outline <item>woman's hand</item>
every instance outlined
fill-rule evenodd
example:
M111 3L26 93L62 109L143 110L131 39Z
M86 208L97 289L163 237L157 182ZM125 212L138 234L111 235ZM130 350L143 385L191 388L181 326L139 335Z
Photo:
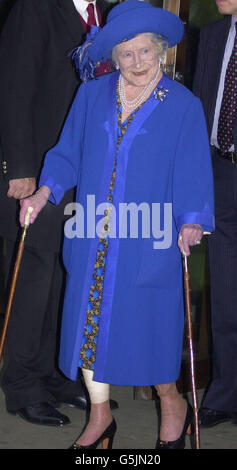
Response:
M182 253L187 255L188 256L190 255L190 251L189 247L195 245L200 244L203 235L203 231L200 225L196 224L186 224L181 227L179 234L178 241L178 245L181 252Z
M32 224L35 220L39 213L43 208L46 204L50 195L51 191L50 190L47 186L43 186L32 196L28 198L22 199L21 199L20 203L21 207L20 214L20 218L19 216L21 226L24 227L25 223L25 219L27 210L30 206L34 209L33 210L28 221Z

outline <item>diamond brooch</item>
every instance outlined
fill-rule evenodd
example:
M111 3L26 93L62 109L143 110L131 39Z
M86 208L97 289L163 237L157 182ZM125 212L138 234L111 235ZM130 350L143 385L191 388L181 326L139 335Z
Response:
M168 90L163 87L156 87L153 92L154 94L155 99L163 102L166 98L169 92L169 90Z

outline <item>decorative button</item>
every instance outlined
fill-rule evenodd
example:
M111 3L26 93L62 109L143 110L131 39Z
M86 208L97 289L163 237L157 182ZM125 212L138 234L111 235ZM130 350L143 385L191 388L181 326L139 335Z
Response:
M4 161L2 163L2 170L4 174L7 174L7 163L8 162Z

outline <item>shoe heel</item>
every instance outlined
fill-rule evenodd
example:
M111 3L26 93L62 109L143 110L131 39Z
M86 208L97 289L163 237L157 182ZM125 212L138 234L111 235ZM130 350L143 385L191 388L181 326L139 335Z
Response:
M109 444L110 438L105 438L102 442L102 449L108 449L109 447L108 448Z
M108 437L106 437L106 438L102 440L102 449L112 449L114 437L115 435L115 431L113 434Z
M190 423L186 431L186 435L187 435L191 436L189 435L193 434L193 430L192 423Z
M190 423L191 430L190 435L193 435L195 431L194 417L193 415Z

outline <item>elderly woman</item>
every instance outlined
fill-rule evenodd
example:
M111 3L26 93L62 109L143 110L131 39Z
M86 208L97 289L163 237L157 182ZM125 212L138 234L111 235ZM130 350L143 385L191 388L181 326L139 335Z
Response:
M189 432L193 417L192 408L177 391L176 384L180 371L184 322L181 250L190 253L189 247L200 242L204 230L212 231L214 227L212 177L208 139L200 102L184 87L168 78L159 68L165 48L173 46L182 39L183 26L178 17L165 10L153 7L148 3L135 0L129 0L113 8L104 27L95 38L89 53L93 62L113 58L117 71L81 85L70 111L58 144L47 153L40 181L40 188L34 196L21 202L20 222L23 226L27 208L30 204L34 209L30 219L31 224L48 200L57 204L68 189L76 186L79 211L70 227L67 223L63 255L68 274L64 305L59 363L62 371L74 381L81 366L91 401L90 421L72 447L84 449L95 448L101 441L104 448L111 447L116 428L109 404L109 384L138 386L154 384L160 398L161 412L161 425L156 448L185 448L185 434ZM161 226L156 237L149 236L150 220L143 231L139 220L137 237L131 229L125 237L123 227L126 218L119 208L126 203L141 209L141 203L158 208L154 222ZM104 216L98 236L93 236L93 219L87 205L93 195L97 207L104 210ZM82 207L87 210L82 218ZM82 233L87 226L87 235Z

